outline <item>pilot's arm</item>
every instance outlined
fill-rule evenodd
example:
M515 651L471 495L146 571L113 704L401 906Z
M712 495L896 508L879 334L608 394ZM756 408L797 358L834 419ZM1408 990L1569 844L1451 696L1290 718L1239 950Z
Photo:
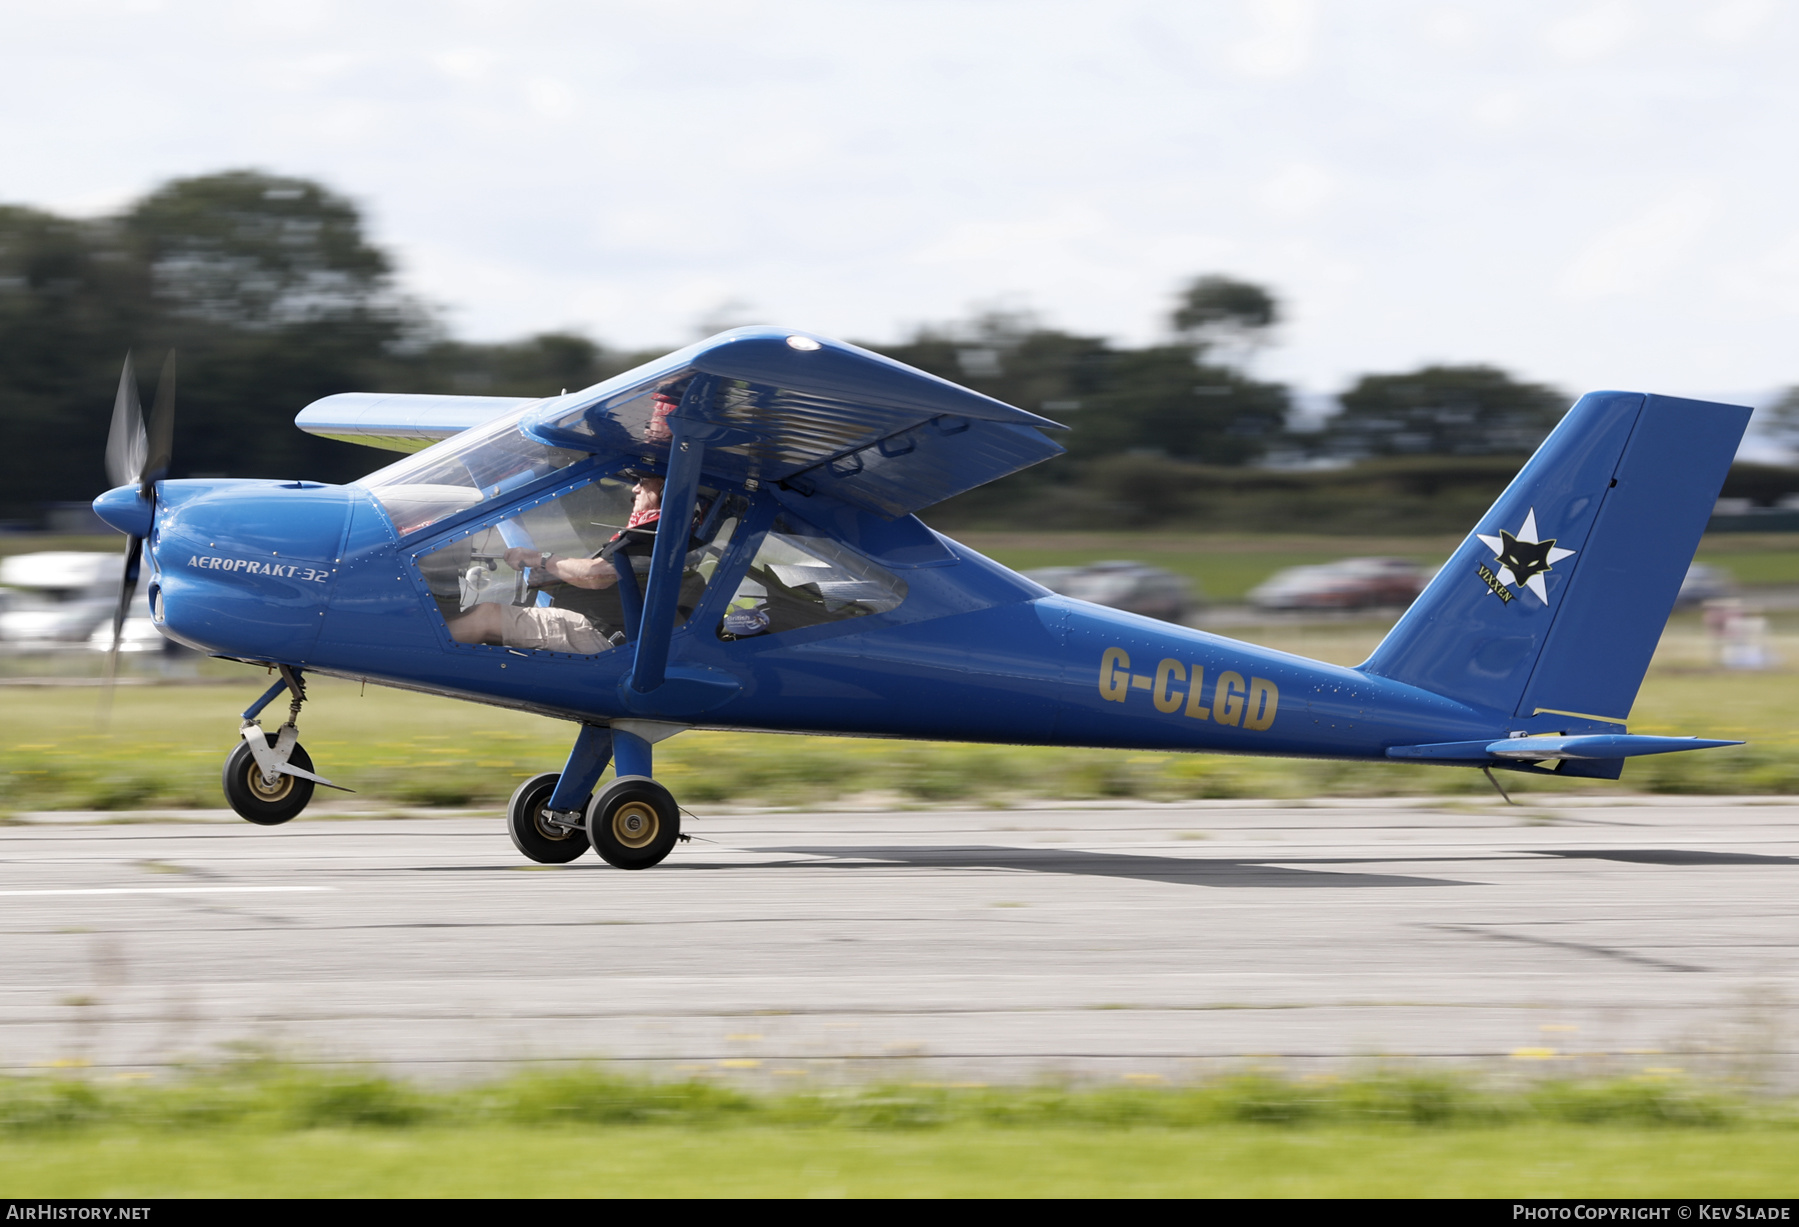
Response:
M527 567L540 569L557 580L584 589L603 589L617 584L617 574L610 561L600 558L579 558L542 552L532 549L518 547L507 550L505 557L507 565L517 570Z

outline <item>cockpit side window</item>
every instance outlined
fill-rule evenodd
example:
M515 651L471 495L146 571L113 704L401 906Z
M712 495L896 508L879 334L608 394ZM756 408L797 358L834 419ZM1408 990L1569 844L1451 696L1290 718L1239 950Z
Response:
M358 484L371 490L403 537L459 512L503 496L588 457L585 452L549 446L525 435L518 424L528 407L454 436L362 478Z
M908 587L902 579L840 543L788 517L780 517L767 533L717 628L718 638L729 641L788 631L893 610L905 599Z
M462 642L594 656L623 642L631 624L614 559L627 562L643 595L660 520L631 525L634 497L631 483L608 477L520 504L503 519L473 529L415 558L453 639ZM742 521L745 499L704 489L690 533L677 604L676 625L682 625L701 602L714 572Z

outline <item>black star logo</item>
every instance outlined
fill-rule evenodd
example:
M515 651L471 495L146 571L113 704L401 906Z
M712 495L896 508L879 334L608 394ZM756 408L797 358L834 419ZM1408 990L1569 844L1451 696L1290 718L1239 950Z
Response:
M1519 585L1527 585L1532 577L1546 572L1551 568L1548 559L1549 552L1555 543L1554 539L1537 542L1522 541L1508 531L1501 529L1500 534L1503 544L1496 557L1512 574Z
M1477 534L1477 538L1494 551L1495 561L1500 564L1497 580L1505 584L1513 584L1530 591L1541 601L1547 605L1548 594L1543 575L1551 570L1552 565L1573 556L1577 551L1556 547L1554 539L1540 540L1533 507L1516 534L1502 529L1497 536Z

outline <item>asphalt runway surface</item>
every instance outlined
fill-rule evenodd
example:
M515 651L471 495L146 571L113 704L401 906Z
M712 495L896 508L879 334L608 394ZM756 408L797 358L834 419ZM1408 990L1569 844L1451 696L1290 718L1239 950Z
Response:
M1657 1069L1750 1073L1794 1085L1799 925L1799 806L1785 800L1608 798L1552 805L1413 801L1136 803L906 812L703 812L663 867L630 874L590 857L568 867L534 867L514 853L498 816L309 817L269 830L230 819L99 821L45 815L0 829L0 1065L16 1071L72 1063L129 1071L208 1057L247 1044L304 1061L372 1061L423 1078L494 1075L514 1062L611 1059L654 1073L723 1068L749 1077L1176 1078L1274 1060L1292 1071L1378 1059L1585 1072Z

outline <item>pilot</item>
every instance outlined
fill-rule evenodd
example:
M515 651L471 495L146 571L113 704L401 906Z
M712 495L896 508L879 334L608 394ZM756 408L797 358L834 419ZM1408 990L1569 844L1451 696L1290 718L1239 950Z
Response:
M614 646L585 616L572 609L549 606L522 606L482 603L450 624L451 636L459 642L592 655ZM580 589L597 590L613 587L619 580L612 559L621 552L629 558L648 557L653 551L655 526L660 517L664 478L639 474L633 488L633 508L626 525L593 557L579 558L515 546L504 554L507 565L518 571L530 567L542 573L545 582L563 582Z

